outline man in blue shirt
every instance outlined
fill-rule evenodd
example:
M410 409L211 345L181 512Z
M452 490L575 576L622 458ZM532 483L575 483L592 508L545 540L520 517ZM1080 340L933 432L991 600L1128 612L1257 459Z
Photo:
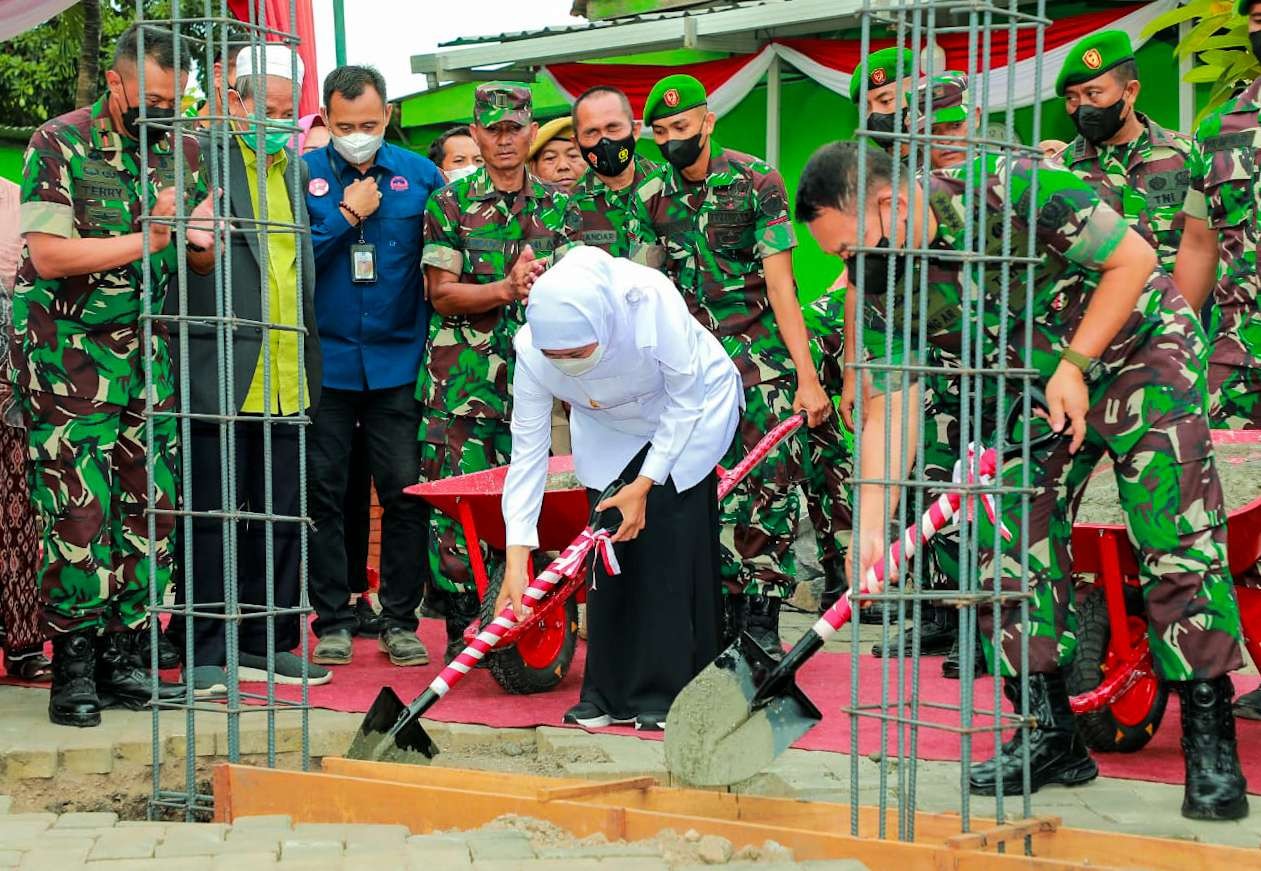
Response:
M332 71L324 82L324 112L332 143L305 156L311 174L306 193L317 272L315 306L324 360L322 400L311 426L308 452L310 512L317 531L310 539L310 599L317 614L314 629L319 638L312 661L332 665L350 663L355 615L350 603L342 509L354 429L359 423L365 436L370 470L383 511L381 551L381 648L396 666L426 665L429 655L416 634L418 605L427 571L427 512L422 502L403 495L402 489L420 478L416 440L421 408L414 398L416 378L424 355L430 316L420 265L424 211L430 192L446 183L436 166L426 158L382 141L390 115L383 76L371 67L345 66Z

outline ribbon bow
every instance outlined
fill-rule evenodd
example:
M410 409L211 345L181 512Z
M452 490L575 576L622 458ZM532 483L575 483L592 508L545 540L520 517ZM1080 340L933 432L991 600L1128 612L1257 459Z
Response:
M608 575L617 575L621 573L620 564L617 559L611 539L612 533L606 529L594 530L590 527L585 527L572 546L557 560L556 569L562 576L573 579L581 572L587 556L593 549L599 554Z
M966 483L970 485L977 483L988 486L995 483L994 475L980 472L980 462L981 452L973 442L968 445ZM983 508L992 525L997 526L1005 541L1012 541L1012 534L998 516L993 494L986 493L979 497ZM962 461L956 461L951 479L957 484L964 483L965 476ZM975 519L975 497L968 495L967 500L968 516L970 520Z

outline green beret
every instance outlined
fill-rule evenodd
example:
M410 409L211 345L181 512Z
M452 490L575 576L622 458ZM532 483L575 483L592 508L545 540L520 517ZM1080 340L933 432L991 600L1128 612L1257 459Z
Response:
M1089 81L1127 61L1133 61L1135 57L1128 33L1120 30L1109 30L1096 33L1080 41L1070 49L1056 82L1056 93L1063 98L1067 87Z
M867 77L869 91L893 82L899 75L903 78L909 77L913 74L915 55L908 47L899 50L896 46L883 49L870 54L851 76L850 89L850 98L853 103L858 101L863 76Z
M655 84L645 102L644 115L644 123L651 124L657 120L706 104L709 99L702 83L692 76L684 74L675 74L663 78Z

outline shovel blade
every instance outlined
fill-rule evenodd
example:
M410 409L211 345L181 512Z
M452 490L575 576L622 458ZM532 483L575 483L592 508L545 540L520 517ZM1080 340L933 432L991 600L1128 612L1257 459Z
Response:
M381 761L423 765L428 764L440 751L425 730L418 717L406 717L407 707L390 687L383 687L367 713L346 754L347 758L371 761Z
M744 633L680 692L666 717L665 756L668 769L685 782L698 786L726 786L748 779L765 769L773 760L820 721L823 715L793 681L787 683L763 705L751 705L759 687L777 662L751 637Z

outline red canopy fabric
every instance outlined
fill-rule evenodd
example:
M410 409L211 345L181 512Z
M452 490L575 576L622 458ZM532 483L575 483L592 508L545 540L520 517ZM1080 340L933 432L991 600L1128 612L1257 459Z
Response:
M1069 17L1052 22L1044 31L1043 51L1074 43L1093 32L1107 29L1121 18L1144 8L1148 4L1137 3L1112 6L1102 10ZM861 61L860 42L806 38L776 39L777 44L788 46L833 69L852 72ZM968 70L971 52L969 34L952 32L936 36L936 42L945 50L948 69ZM989 70L1002 67L1008 64L1009 32L1005 29L995 29L990 35ZM1036 49L1036 33L1031 27L1016 31L1016 62L1032 58ZM871 40L869 51L876 51L896 44L896 39ZM983 36L976 36L976 52L984 50ZM978 59L976 69L983 66Z
M654 84L665 76L684 72L697 78L711 95L759 56L750 54L745 54L723 59L687 65L684 69L677 66L659 65L581 63L548 64L547 70L572 100L589 88L614 82L629 98L637 117L641 116L646 99Z
M296 0L296 22L291 22L289 14L290 0L228 0L229 11L239 20L263 24L272 29L296 34L300 41L297 48L305 69L299 102L299 117L320 111L320 93L316 63L315 32L311 0ZM267 34L267 41L281 41L281 37L274 34ZM252 13L257 20L251 18Z
M700 79L710 93L710 108L720 115L734 107L754 86L776 56L824 86L847 96L851 73L861 60L861 44L858 40L798 39L775 39L758 53L681 66L631 65L599 63L562 63L545 66L544 70L571 101L593 85L614 83L628 94L637 114L642 114L643 103L655 82L667 75L684 71ZM1043 32L1040 76L1035 31L1027 27L1016 32L1015 63L1010 65L1008 30L998 29L991 31L987 65L976 62L977 69L989 69L988 107L991 112L1010 104L1014 106L1030 105L1053 97L1054 72L1063 63L1071 46L1088 34L1113 27L1127 31L1136 46L1145 42L1142 33L1147 23L1175 6L1178 0L1157 0L1149 3L1120 4L1051 22ZM968 70L972 54L967 33L943 33L937 37L937 43L946 53L946 69ZM869 52L896 44L894 40L884 39L871 42ZM985 51L983 37L977 37L976 54Z

